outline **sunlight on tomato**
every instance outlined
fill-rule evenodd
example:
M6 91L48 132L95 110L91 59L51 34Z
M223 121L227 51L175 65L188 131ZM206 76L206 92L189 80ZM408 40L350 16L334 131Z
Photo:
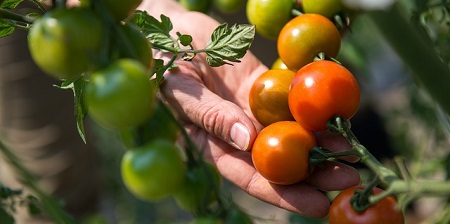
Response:
M265 178L269 181L276 184L287 185L296 183L301 181L308 177L309 173L309 153L316 144L316 140L312 132L304 128L295 121L281 121L272 124L264 128L258 135L254 143L252 150L252 161L257 171Z

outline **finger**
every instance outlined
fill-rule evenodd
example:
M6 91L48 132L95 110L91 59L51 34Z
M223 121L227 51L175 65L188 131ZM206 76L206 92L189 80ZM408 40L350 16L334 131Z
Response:
M249 150L253 141L256 137L257 133L256 129L252 121L240 107L233 103L223 99L212 92L202 84L195 74L188 74L196 71L194 67L190 69L181 69L174 73L166 75L165 81L161 88L161 91L168 102L182 118L195 124L208 132L217 136L226 142L241 150Z
M324 191L331 191L342 190L360 183L360 177L358 171L354 168L350 166L344 164L333 162L324 162L320 167L316 165L310 177L305 181L315 187Z
M316 137L318 146L331 150L335 152L340 152L344 151L352 149L351 148L351 146L345 138L339 134L330 132L331 131L321 131L313 133ZM342 156L344 157L339 157L339 159L354 163L359 161L359 158L355 156Z
M205 156L211 159L216 164L219 171L223 176L251 195L261 200L281 208L312 218L319 218L327 216L329 206L329 200L324 194L308 184L302 183L291 185L280 185L272 184L259 174L254 167L251 160L251 153L234 150L228 145L211 135L209 143L204 146L206 154Z

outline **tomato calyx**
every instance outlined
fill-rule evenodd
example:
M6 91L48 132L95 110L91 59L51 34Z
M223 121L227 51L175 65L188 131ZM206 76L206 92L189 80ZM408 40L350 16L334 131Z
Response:
M354 194L350 200L350 202L354 210L358 213L362 213L367 209L378 202L378 201L382 199L382 198L379 198L379 200L374 201L370 198L375 195L374 194L373 188L377 186L379 184L379 180L380 179L376 178L375 179L371 181L368 185L361 190L362 189L356 189L354 193ZM389 196L387 195L382 197L383 198Z
M318 147L313 147L309 155L309 162L312 166L313 165L321 166L322 163L326 161L338 159L341 157L350 156L355 156L360 157L361 155L357 150L353 149L343 151L339 152L332 152L331 150L321 147L316 146Z

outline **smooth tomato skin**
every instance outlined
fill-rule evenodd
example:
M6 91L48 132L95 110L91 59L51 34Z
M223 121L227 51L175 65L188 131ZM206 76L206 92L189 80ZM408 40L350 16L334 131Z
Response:
M141 62L147 69L149 72L153 66L153 60L152 45L140 31L138 27L133 24L129 23L124 24L119 26L125 36L126 40L127 40L126 49L118 49L119 52L118 55L119 58L128 58L135 59ZM114 46L124 46L119 44L118 44ZM116 42L121 40L115 39ZM115 36L119 38L119 35Z
M288 69L286 65L284 63L280 58L278 58L272 63L271 68L272 69Z
M342 2L342 0L302 0L302 6L304 13L314 13L322 15L328 18L331 18L338 13L344 11L344 6Z
M214 5L220 12L229 14L234 13L238 11L245 5L246 1L244 0L213 0L213 3Z
M153 115L156 104L156 86L150 81L145 68L140 62L132 59L120 59L113 62L106 67L91 74L89 82L85 88L84 94L89 115L98 123L106 128L119 130L139 125L143 123Z
M292 71L284 69L271 69L260 75L254 82L250 90L249 103L251 110L256 119L264 126L280 121L293 121L294 119L289 109L288 100L288 94L290 85L295 73Z
M292 81L288 97L288 103L291 112L296 121L309 130L316 131L327 129L327 122L335 116L341 116L348 120L357 112L360 102L360 89L357 81L350 71L337 63L325 60L320 60L308 64L298 71Z
M394 197L390 196L382 200L376 204L370 207L361 213L357 213L353 208L350 201L356 189L362 190L364 188L361 186L354 186L343 191L334 199L331 205L329 215L329 224L378 224L382 223L397 224L403 224L405 221L402 211L397 208L398 203ZM373 189L374 194L379 194L383 191L378 188Z
M255 140L252 150L252 161L257 171L265 178L272 183L283 185L293 184L301 181L308 177L309 173L309 152L316 144L316 140L312 132L304 128L295 121L281 121L272 124L262 129Z
M201 205L207 207L212 203L218 199L219 195L215 195L212 189L215 187L220 188L222 181L221 176L218 171L216 167L209 163L206 162L201 165L198 165L194 167L190 167L187 171L185 180L182 186L178 191L174 193L174 198L178 206L183 209L187 211L197 212Z
M117 21L121 21L131 16L139 5L141 4L143 0L99 0L102 4L109 12L112 18ZM90 0L93 1L97 1L95 0Z
M186 9L190 11L196 11L204 13L210 12L209 11L212 5L212 0L179 0L179 3Z
M159 139L163 139L173 143L175 143L178 138L180 132L178 126L161 107L162 106L158 105L155 110L154 114L146 121L142 124L134 127L126 128L120 131L120 135L121 139L125 146L130 148L139 146L149 141L153 141Z
M185 176L186 168L179 150L173 143L163 140L156 140L140 147L129 150L123 155L121 163L121 173L124 184L130 192L138 198L147 201L157 201L171 195L178 190L178 188L182 186Z
M269 39L276 39L284 25L291 19L291 12L294 5L292 0L248 0L246 7L246 14L248 19L250 23L256 26L256 32L262 36Z
M280 32L277 42L277 48L279 56L289 69L296 71L308 63L313 62L315 57L319 55L322 51L326 56L335 58L338 54L340 49L341 41L340 33L333 23L327 18L318 14L303 14L294 18L287 23Z
M87 71L95 68L98 61L99 53L101 49L104 30L103 25L99 18L88 8L77 7L75 8L62 8L50 11L34 22L29 32L28 41L31 56L38 66L45 72L50 75L59 79L71 79L76 77Z

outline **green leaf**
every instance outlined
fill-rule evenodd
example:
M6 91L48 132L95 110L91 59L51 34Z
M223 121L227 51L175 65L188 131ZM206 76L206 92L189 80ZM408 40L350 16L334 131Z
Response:
M143 33L148 39L152 44L154 48L161 50L168 50L173 49L170 51L175 52L176 41L171 37L170 32L173 28L173 25L171 21L167 16L163 15L160 16L161 21L159 21L155 18L151 16L145 11L138 11L131 17L130 22L131 22L139 27Z
M227 23L223 23L218 27L213 32L209 41L206 48L207 49L206 53L207 57L206 56L207 63L211 66L215 67L220 66L226 64L231 64L228 62L240 62L240 60L246 53L246 52L250 47L255 35L255 26L251 25L244 24L236 25L236 24L229 28Z
M0 7L4 9L10 9L8 10L14 9L22 2L25 0L5 0L1 3Z
M180 35L179 38L180 43L184 46L190 46L193 40L192 36L188 35Z
M0 207L0 223L5 224L14 224L15 220L14 219L9 213L4 210L4 208Z
M86 84L86 81L83 76L74 80L69 80L62 83L61 86L57 86L58 88L65 89L70 89L73 91L74 97L74 113L76 118L77 124L77 128L78 132L84 143L86 143L86 138L84 126L84 120L87 114L87 108L84 102L83 95L83 91Z
M15 28L7 22L8 21L4 19L0 19L0 38L5 37L13 33Z
M39 206L38 199L35 197L31 195L28 195L27 198L27 204L28 210L31 215L36 215L41 213L42 211L40 207Z

